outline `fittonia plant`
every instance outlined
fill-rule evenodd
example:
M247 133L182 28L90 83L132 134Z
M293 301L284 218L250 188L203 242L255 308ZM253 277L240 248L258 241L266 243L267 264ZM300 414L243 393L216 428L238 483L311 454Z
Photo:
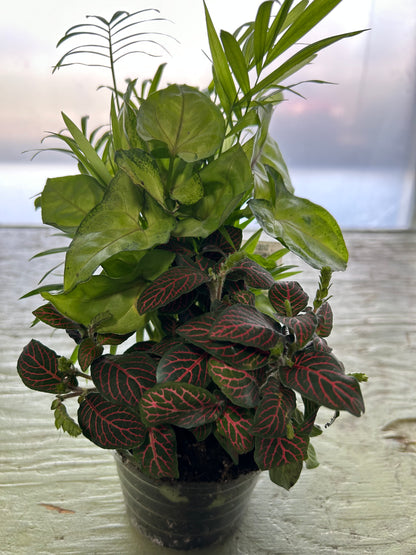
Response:
M365 410L358 381L364 376L347 374L326 342L333 324L328 294L332 272L345 269L349 255L335 219L322 207L296 196L277 144L267 131L273 110L293 88L289 80L324 48L357 32L331 37L291 50L341 0L284 1L280 4L268 0L259 6L255 20L240 27L234 34L216 32L206 5L205 12L214 79L205 91L179 83L160 88L164 64L159 67L153 79L140 85L133 79L122 94L117 88L114 69L118 44L125 56L145 36L133 30L138 13L116 12L109 22L97 15L92 23L72 27L59 43L81 36L102 37L106 44L73 48L62 57L56 67L68 64L70 56L83 50L104 54L113 78L109 132L87 136L84 119L80 129L64 114L68 134L55 134L78 161L78 175L48 179L38 202L44 223L62 231L69 239L61 283L42 286L29 294L41 294L46 303L33 312L37 320L66 331L77 343L74 352L65 358L34 339L25 347L18 361L18 372L27 387L56 395L52 404L57 426L74 435L81 433L100 447L131 452L144 472L155 478L180 478L176 445L184 429L201 443L214 436L236 466L242 456L251 457L254 467L269 471L272 481L287 488L295 483L305 462L310 467L316 464L310 438L322 432L314 422L321 406L359 416ZM313 302L297 281L288 281L293 268L280 265L280 259L289 249L320 272L319 286ZM277 240L275 252L265 258L254 253L262 230ZM78 424L69 416L65 404L69 398L79 398ZM242 231L254 220L260 228L243 244ZM120 346L130 337L129 347L120 352Z

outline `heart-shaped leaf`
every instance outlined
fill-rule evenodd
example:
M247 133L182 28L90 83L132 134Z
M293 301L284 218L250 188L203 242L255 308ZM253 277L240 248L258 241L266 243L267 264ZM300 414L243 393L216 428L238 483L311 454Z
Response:
M77 285L71 290L55 294L45 292L41 295L54 304L61 313L87 327L91 324L98 315L106 313L109 317L100 324L98 332L103 333L107 332L119 334L125 334L139 329L143 326L145 318L137 313L136 306L137 300L146 284L138 278L130 282L123 282L119 280L110 278L105 275L95 275L86 281Z
M106 400L98 393L89 393L81 403L78 410L78 422L85 437L100 447L106 449L131 449L140 446L145 439L146 429L138 417L131 412L121 408Z
M208 275L194 268L184 267L172 267L160 276L149 286L145 290L140 297L138 303L138 310L140 315L164 306L183 295L192 291L210 279Z
M158 203L136 186L125 173L120 171L111 181L102 200L84 219L78 229L67 253L65 267L64 284L67 291L80 282L89 278L99 265L114 255L123 251L140 251L167 242L171 232L175 225L175 218L163 210Z
M294 357L292 367L286 367L280 370L280 376L284 384L300 393L305 397L322 405L335 410L346 410L356 416L360 416L364 411L364 404L358 381L354 377L344 374L343 368L336 358L330 353L321 351L298 352Z
M260 225L267 234L277 239L313 267L318 269L327 266L334 270L345 270L348 259L348 252L340 229L336 221L330 213L322 207L308 200L293 195L285 186L275 170L268 168L269 177L274 180L276 193L274 201L261 198L249 200L249 206Z
M260 392L258 384L253 373L231 367L222 361L211 356L208 363L208 370L213 380L218 386L224 395L236 405L241 407L248 408L256 407L260 400Z
M260 349L264 351L269 350L275 346L281 338L277 330L277 325L275 321L252 306L244 305L233 305L224 310L217 318L211 329L209 336L212 340L235 342L246 346Z
M206 387L211 380L207 371L207 366L208 354L193 346L186 344L182 344L174 347L164 354L157 367L156 377L158 383L172 381L190 383L200 387Z
M255 450L254 455L255 461L261 470L267 470L297 461L303 461L306 457L309 438L298 435L296 435L291 439L280 437L272 438L256 437L255 442Z
M288 316L296 315L306 308L309 298L299 283L294 281L276 281L269 290L269 300L273 307L279 315Z
M229 405L226 409L221 417L216 422L217 428L217 432L226 438L232 445L237 454L242 454L250 452L254 445L254 438L252 434L252 417L250 411Z
M24 348L17 362L17 370L19 375L23 382L28 388L49 393L64 393L69 389L63 382L64 375L59 373L58 364L58 355L52 350L33 338Z
M154 139L164 142L167 146L172 156L178 156L187 162L191 162L211 156L221 146L224 136L225 127L223 118L219 109L206 95L194 88L184 85L175 84L151 94L141 105L137 117L139 134L145 141Z
M88 175L80 174L75 175L52 178L47 179L46 183L41 196L42 220L44 224L53 226L67 233L74 233L83 219L102 199L104 194L104 189L96 179Z
M171 382L170 383L158 384L152 388L145 392L140 402L140 408L143 421L150 427L157 426L161 424L173 424L187 429L197 427L215 421L218 417L222 410L221 404L215 396L205 389L191 384Z
M145 441L139 448L134 451L134 455L139 461L140 466L143 471L152 478L158 480L164 478L179 478L177 454L176 451L176 436L172 427L168 426L162 426L155 428L150 428Z
M296 398L294 392L290 389L283 387L276 378L270 378L267 383L262 389L262 397L255 414L254 421L253 434L269 438L286 436L288 422L292 413L296 406Z
M95 385L99 391L105 398L114 403L124 406L130 406L137 410L140 399L144 392L153 386L156 382L156 364L154 360L145 353L136 352L119 355L113 355L107 354L95 360L91 367L91 376Z

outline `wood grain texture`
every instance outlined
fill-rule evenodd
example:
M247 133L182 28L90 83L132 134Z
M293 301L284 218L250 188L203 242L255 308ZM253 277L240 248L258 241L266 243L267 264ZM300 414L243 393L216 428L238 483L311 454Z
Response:
M305 471L297 485L289 492L273 487L265 474L261 477L246 516L235 536L224 545L215 549L215 555L339 554L412 554L416 552L416 456L414 450L404 445L414 445L416 430L416 234L402 232L389 233L346 233L351 258L348 271L335 275L332 291L335 329L330 339L336 355L344 362L347 371L367 372L371 381L362 385L367 411L359 420L346 413L313 442L321 464L316 470ZM26 390L16 374L16 360L22 348L33 336L62 354L70 353L72 345L62 332L51 333L42 323L32 329L30 311L40 303L32 297L18 302L18 297L33 287L53 261L41 259L29 264L28 260L34 253L47 248L47 231L34 228L1 228L0 233L1 317L0 399L0 554L80 554L167 555L173 552L152 545L131 528L127 519L112 453L98 449L83 438L74 439L54 430L50 395ZM313 298L318 272L307 269L304 274L296 277ZM321 411L318 422L323 426L332 416L331 411Z

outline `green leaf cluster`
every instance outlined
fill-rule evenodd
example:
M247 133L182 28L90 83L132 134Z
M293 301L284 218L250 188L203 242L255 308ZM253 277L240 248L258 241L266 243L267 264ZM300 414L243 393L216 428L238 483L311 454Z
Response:
M332 311L327 301L332 272L345 269L349 255L338 223L323 207L296 195L286 163L269 129L274 110L288 93L299 94L293 76L315 58L319 51L357 32L333 36L305 45L304 38L341 0L284 0L280 3L267 0L259 6L254 20L239 27L235 32L217 31L205 3L205 15L213 79L205 91L183 84L161 85L165 64L161 64L150 81L129 80L124 93L118 89L115 71L117 61L165 34L149 38L137 26L152 11L116 12L109 21L99 16L69 29L57 45L85 37L99 42L75 47L61 57L54 69L80 62L78 55L101 55L112 76L109 129L95 128L90 134L84 117L79 127L63 112L64 131L48 135L64 144L56 150L70 154L78 163L78 174L49 179L36 201L44 223L67 236L68 245L60 249L49 248L36 256L62 253L65 257L60 283L41 283L58 269L54 266L28 295L39 294L49 302L34 311L35 320L65 331L77 344L67 359L33 339L18 359L18 373L27 387L57 395L53 404L56 426L73 435L81 433L103 449L129 450L143 471L155 478L178 478L177 440L182 430L190 431L199 442L214 438L237 465L242 455L250 457L254 469L268 470L272 481L287 489L295 484L305 463L309 469L318 465L310 439L321 432L315 422L320 405L358 416L365 410L359 384L366 376L346 374L325 340L332 330ZM320 271L320 282L313 304L298 282L284 280L296 272L280 260L289 250ZM265 258L255 250L263 230L277 241L277 250ZM64 402L67 397L79 397L78 424L68 415ZM259 229L243 244L243 230L254 221ZM136 340L119 355L116 349L134 334ZM83 389L77 385L79 377L93 382L93 387Z

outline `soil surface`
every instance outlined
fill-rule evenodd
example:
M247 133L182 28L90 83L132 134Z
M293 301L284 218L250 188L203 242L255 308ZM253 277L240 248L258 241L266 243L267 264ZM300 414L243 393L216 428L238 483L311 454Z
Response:
M239 464L235 465L230 457L219 444L215 437L211 435L203 441L197 441L192 433L184 429L176 428L177 440L178 462L180 479L184 481L227 481L235 478L242 474L248 473L258 469L251 452L245 455L240 455L239 460Z

